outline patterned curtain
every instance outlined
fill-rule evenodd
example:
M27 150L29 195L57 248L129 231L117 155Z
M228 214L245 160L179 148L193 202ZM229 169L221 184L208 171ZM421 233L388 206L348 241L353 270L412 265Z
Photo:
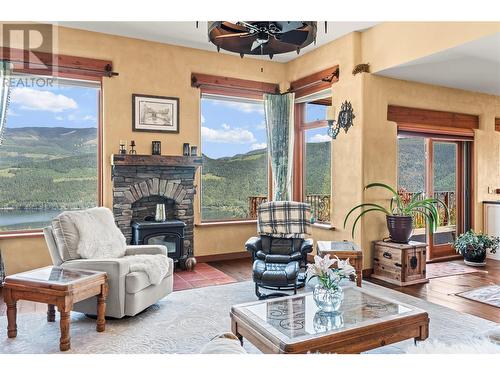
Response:
M5 129L7 113L10 97L10 71L9 69L10 63L0 60L0 146L3 141L3 134Z
M286 94L264 94L264 102L267 136L268 154L271 161L273 188L273 200L278 201L282 201L291 200L292 194L292 171L294 140L294 122L293 118L294 100L294 93L288 93Z

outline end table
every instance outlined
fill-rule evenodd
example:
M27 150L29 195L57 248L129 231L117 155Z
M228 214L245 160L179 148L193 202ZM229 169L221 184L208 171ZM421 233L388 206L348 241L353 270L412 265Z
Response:
M15 338L17 334L16 316L17 312L16 304L19 299L48 304L47 317L47 322L55 322L55 309L56 305L60 315L60 351L66 351L70 349L70 312L73 308L73 304L97 295L97 331L102 333L105 329L105 311L106 305L105 301L108 290L106 272L71 269L66 269L54 266L50 266L21 273L7 276L3 284L4 292L4 299L7 305L8 333L8 338Z
M362 281L363 257L363 253L357 244L347 241L317 241L317 254L322 257L329 253L331 257L336 256L340 259L343 260L349 259L350 263L356 270L356 280L357 286L361 287Z

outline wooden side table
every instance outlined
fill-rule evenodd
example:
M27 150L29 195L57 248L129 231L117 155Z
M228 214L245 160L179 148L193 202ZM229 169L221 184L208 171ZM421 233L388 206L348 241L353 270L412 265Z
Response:
M363 259L363 253L357 244L347 241L317 241L317 254L322 257L326 255L326 254L330 254L331 257L336 256L340 259L343 260L349 259L350 263L356 270L356 280L357 286L361 287L362 281Z
M47 322L55 322L55 309L56 305L60 315L60 351L66 351L70 349L70 312L73 308L73 304L97 295L97 331L102 333L105 329L105 318L106 300L108 289L106 272L69 269L51 266L22 273L7 276L3 284L4 292L4 299L7 305L8 337L14 339L17 335L17 328L16 319L17 311L16 304L18 300L26 300L48 304L47 317Z

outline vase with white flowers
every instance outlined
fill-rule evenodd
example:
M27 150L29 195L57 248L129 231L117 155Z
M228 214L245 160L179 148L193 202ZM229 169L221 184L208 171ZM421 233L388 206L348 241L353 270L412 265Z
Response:
M349 260L341 260L337 257L330 259L330 255L326 254L323 258L317 255L314 258L314 263L308 265L307 272L308 282L312 279L317 279L318 283L314 288L313 295L313 299L320 310L326 312L337 312L342 303L344 295L341 285L341 281L347 279L356 279L356 274L355 269L350 265Z

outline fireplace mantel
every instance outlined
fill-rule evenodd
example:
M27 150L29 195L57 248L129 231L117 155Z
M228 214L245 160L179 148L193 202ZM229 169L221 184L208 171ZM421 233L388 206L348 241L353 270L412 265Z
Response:
M198 167L202 165L202 158L198 156L180 156L158 155L149 155L111 154L111 166L162 166L185 167Z

